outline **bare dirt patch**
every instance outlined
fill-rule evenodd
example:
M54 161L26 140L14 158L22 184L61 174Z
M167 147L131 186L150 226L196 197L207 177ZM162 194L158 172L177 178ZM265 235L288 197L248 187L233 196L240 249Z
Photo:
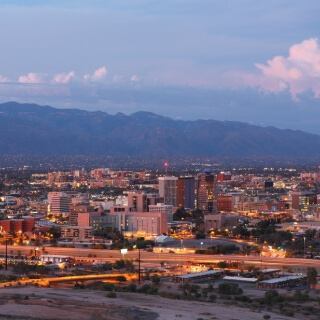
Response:
M106 298L106 292L99 291L33 287L29 286L25 287L5 288L1 289L0 302L0 319L15 319L28 320L51 319L86 320L91 319L124 320L174 320L178 319L189 320L195 320L201 318L204 320L220 320L263 319L265 312L256 312L234 306L227 306L216 303L209 303L192 301L172 300L157 296L123 292L117 293L117 298ZM270 312L268 312L272 320L278 320L293 319L288 317Z

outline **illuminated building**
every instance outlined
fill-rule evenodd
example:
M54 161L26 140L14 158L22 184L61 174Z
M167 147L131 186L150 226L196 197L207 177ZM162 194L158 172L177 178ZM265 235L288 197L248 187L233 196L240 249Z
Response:
M197 207L202 210L204 214L215 213L217 212L217 191L216 178L213 172L209 170L204 170L202 173L198 174L197 197Z
M178 178L176 177L170 176L166 176L164 177L160 177L158 178L159 182L159 192L160 196L164 198L164 203L167 205L172 205L173 207L177 207L177 192Z
M178 178L177 191L177 195L178 207L183 208L181 207L185 208L194 209L195 205L195 178L193 177L180 177Z

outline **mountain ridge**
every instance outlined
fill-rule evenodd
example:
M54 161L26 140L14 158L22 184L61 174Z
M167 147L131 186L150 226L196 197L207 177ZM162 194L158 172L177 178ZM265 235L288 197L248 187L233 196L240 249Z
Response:
M89 111L77 109L59 109L49 106L40 106L36 104L22 104L15 102L7 102L0 105L0 153L5 154L13 154L92 155L113 155L117 156L126 155L159 155L166 156L185 155L241 157L252 156L320 157L320 136L298 130L280 129L272 126L262 127L241 122L210 120L199 119L194 121L176 120L150 112L140 111L127 115L120 112L114 116L102 111Z

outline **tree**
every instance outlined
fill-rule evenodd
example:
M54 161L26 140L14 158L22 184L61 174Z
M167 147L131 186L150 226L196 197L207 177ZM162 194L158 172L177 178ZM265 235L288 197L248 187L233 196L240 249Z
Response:
M118 276L117 275L116 280L120 283L122 283L127 281L126 277L122 275Z
M61 229L58 227L52 226L54 227L52 227L45 233L49 236L55 239L56 239L60 238L61 234Z
M196 233L196 239L205 239L206 237L205 233L202 231L200 231Z
M313 239L316 233L316 230L314 229L308 229L307 231L306 229L305 237L308 239Z
M232 232L233 236L248 237L250 236L250 233L244 226L240 225L232 229Z
M174 221L178 221L185 220L185 219L188 215L185 209L183 208L179 208L173 215L173 219Z
M218 287L218 290L219 294L224 294L228 295L233 294L240 294L244 291L242 289L237 286L239 285L234 284L224 283L220 283Z
M309 267L307 270L307 282L310 284L316 284L317 282L317 270L313 267Z
M159 276L155 274L155 276L154 274L151 278L151 280L154 285L158 285L160 282L160 277Z
M217 263L218 268L223 269L227 268L227 263L225 261L221 261Z

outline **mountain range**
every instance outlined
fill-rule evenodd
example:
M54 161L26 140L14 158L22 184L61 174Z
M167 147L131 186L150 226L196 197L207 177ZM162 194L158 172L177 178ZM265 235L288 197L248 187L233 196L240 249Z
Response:
M137 112L127 116L121 113L113 115L99 111L94 112L76 109L58 109L48 106L41 106L34 104L22 104L15 102L0 103L0 153L4 154L83 155L119 156L124 155L134 156L138 155L161 156L191 155L233 157L264 156L299 157L320 157L320 136L300 131L278 129L274 127L262 127L239 122L208 120L185 121L172 119L148 112Z

